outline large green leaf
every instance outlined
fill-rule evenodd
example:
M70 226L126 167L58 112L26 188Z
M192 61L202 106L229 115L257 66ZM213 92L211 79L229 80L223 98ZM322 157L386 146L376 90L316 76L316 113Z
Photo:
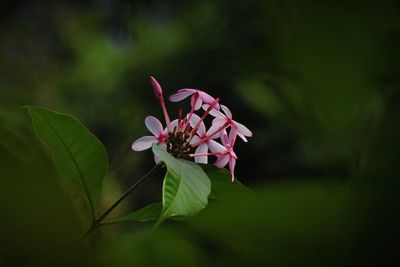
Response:
M168 217L175 216L189 216L195 214L206 207L208 203L208 199L211 189L211 184L209 179L201 167L196 163L182 159L175 158L164 150L153 144L153 153L162 161L167 165L167 172L165 178L164 178L162 198L163 209L160 217L160 221Z
M211 164L201 164L201 166L211 181L211 193L209 196L210 199L215 199L225 201L234 201L240 198L253 197L254 193L250 189L245 186L237 179L233 182L231 180L231 175L227 169L223 168L219 168Z
M162 211L162 204L160 203L154 203L146 206L140 209L130 213L127 215L119 219L107 221L103 223L106 224L114 224L127 222L131 222L138 221L143 222L147 221L156 220L159 218Z
M84 193L91 210L93 218L95 218L95 203L102 187L103 180L108 170L108 164L107 153L101 142L91 133L76 119L68 115L51 111L45 108L29 106L27 109L32 121L35 133L49 148L54 158L57 169L67 183L71 185L73 189Z

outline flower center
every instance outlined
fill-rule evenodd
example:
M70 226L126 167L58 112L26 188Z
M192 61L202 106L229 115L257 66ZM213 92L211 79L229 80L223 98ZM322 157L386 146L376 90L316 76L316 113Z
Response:
M178 132L169 133L169 134L166 139L167 151L167 152L171 154L175 157L177 158L190 159L189 155L193 153L194 150L192 146L190 145L189 140L190 135L189 134L185 132L180 131Z

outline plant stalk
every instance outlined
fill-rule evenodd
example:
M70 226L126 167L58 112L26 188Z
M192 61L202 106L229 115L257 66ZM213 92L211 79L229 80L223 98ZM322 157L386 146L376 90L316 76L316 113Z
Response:
M150 170L143 176L134 184L127 190L101 215L95 220L93 222L91 225L82 237L83 240L86 236L87 236L93 231L100 227L103 221L126 197L137 187L145 180L157 171L162 168L164 164L163 163L159 163Z

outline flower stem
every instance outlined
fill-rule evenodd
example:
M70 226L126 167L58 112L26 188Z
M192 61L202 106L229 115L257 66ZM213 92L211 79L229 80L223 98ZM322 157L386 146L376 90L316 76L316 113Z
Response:
M197 142L194 144L191 145L194 147L195 147L209 140L218 133L222 131L227 128L230 124L231 123L227 122L224 124L219 128L212 133L206 136L206 138Z
M215 106L218 102L219 102L220 98L216 98L210 105L204 113L201 118L197 123L193 129L192 130L190 134L190 139L189 137L188 143L190 143L190 142L199 128L201 124L202 120L203 122L206 117L207 117L209 113Z
M137 187L147 178L151 176L153 174L158 170L162 168L164 164L160 163L155 166L150 170L143 176L134 184L127 190L101 215L95 220L93 222L91 225L82 237L82 239L84 238L93 231L100 227L103 221L111 212L113 210Z

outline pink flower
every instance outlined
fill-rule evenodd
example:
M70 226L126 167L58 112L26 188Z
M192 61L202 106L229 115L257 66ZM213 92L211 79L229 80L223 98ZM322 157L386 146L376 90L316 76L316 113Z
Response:
M145 120L145 124L147 128L153 135L154 136L145 136L138 139L132 144L132 149L135 151L142 151L151 148L152 144L154 143L158 144L159 148L166 149L166 145L167 129L164 130L162 125L160 121L156 118L152 116L148 116ZM160 161L155 156L155 160L157 164Z
M229 138L226 131L221 132L221 139L222 143L226 149L220 156L217 156L217 162L216 160L215 164L217 167L222 168L228 164L229 164L230 174L231 172L232 181L234 181L234 171L237 157L233 149L236 139L237 134L234 129L231 129L230 133L229 134Z
M192 95L191 100L191 105L194 110L199 110L201 107L203 103L210 104L216 100L213 97L206 93L200 90L196 89L184 88L186 89L181 89L176 93L170 96L169 100L172 102L178 102ZM220 108L218 102L215 107L218 111Z
M215 109L212 109L209 113L213 116L215 117L212 124L216 127L222 127L227 126L225 127L231 126L235 131L232 133L236 133L243 141L247 142L246 136L247 137L251 137L252 133L247 127L242 124L237 122L232 118L232 114L229 109L225 106L221 104L221 109L223 110L225 114ZM203 109L208 109L209 105L205 104L204 106L203 104Z
M198 115L192 114L190 121L190 124L192 128L199 124L198 130L196 135L191 139L190 144L194 146L198 146L195 151L196 154L199 154L199 156L195 156L195 162L207 164L208 162L208 158L207 154L209 150L214 153L221 152L225 150L224 146L223 146L214 140L219 136L214 134L213 136L209 135L215 131L212 127L207 131L204 123Z
M237 157L233 149L237 135L247 142L246 137L252 136L251 131L243 125L233 120L230 110L225 106L219 104L220 98L215 98L202 91L195 89L181 89L170 97L170 101L177 102L191 96L191 111L185 116L182 115L182 109L179 109L178 118L171 122L168 114L161 86L155 78L150 75L150 81L152 85L155 95L159 102L162 109L167 127L164 130L160 121L156 118L152 116L146 117L145 122L146 126L152 135L139 138L132 145L132 150L139 151L149 149L153 144L157 144L161 149L165 150L176 158L187 159L194 158L195 162L200 163L208 163L208 156L213 156L217 157L215 166L222 168L228 164L232 179L234 181L234 173ZM207 131L204 121L209 114L215 117L210 128ZM194 112L203 107L205 111L200 117ZM216 141L219 137L221 139L222 145ZM159 163L159 159L155 156L156 163ZM228 135L226 128L231 128Z

